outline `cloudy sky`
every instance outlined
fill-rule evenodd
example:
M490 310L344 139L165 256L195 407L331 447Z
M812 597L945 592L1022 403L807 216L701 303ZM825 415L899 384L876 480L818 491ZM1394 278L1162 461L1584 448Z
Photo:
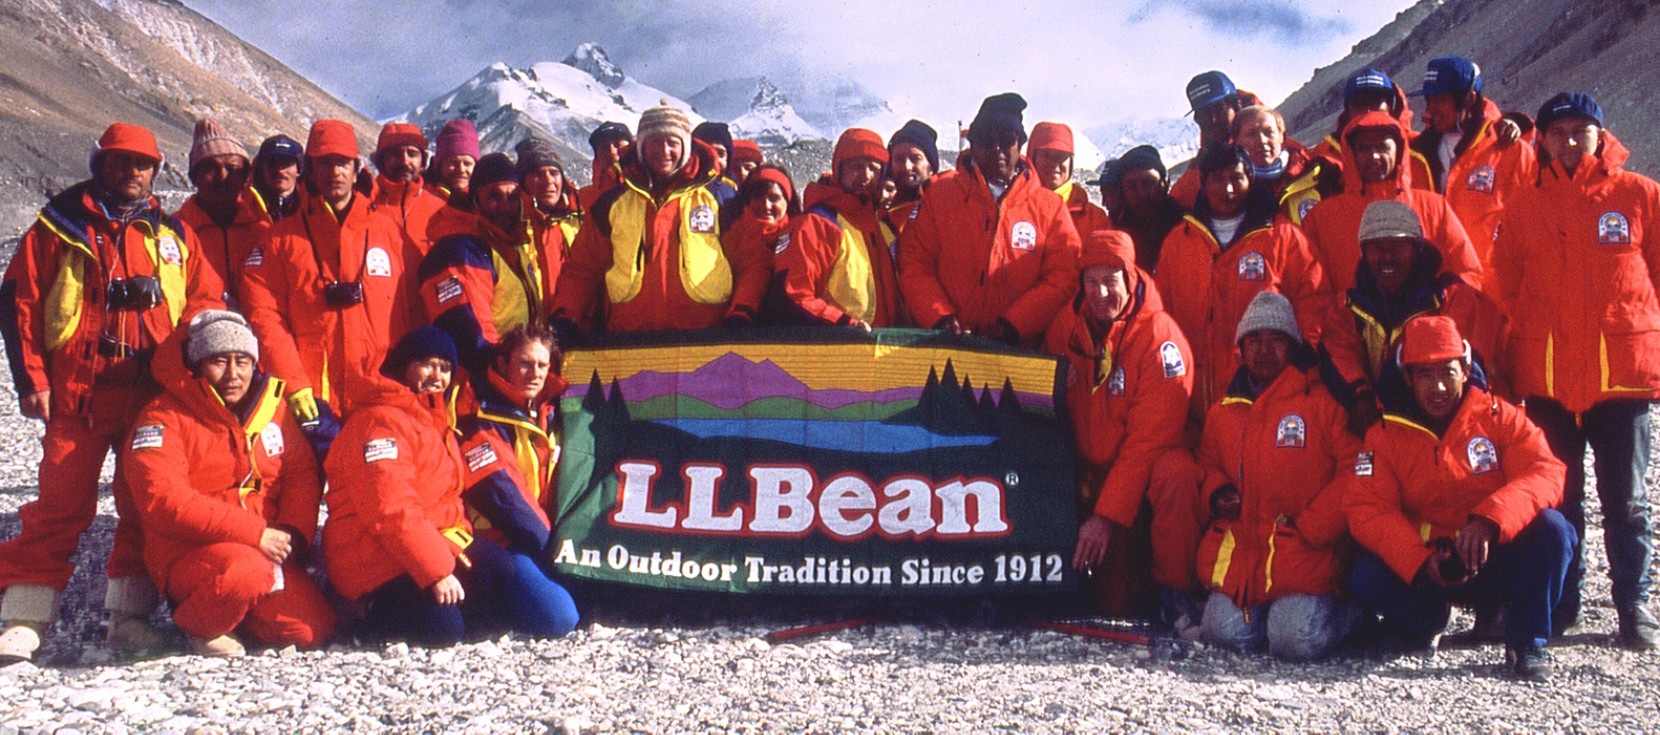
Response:
M392 116L449 90L495 60L517 65L565 58L578 43L595 40L631 77L683 97L722 79L764 74L785 82L801 78L852 78L888 99L893 108L939 121L970 117L984 95L1019 90L1031 103L1030 115L1096 123L1133 116L1166 117L1187 112L1181 89L1193 74L1212 68L1224 69L1239 84L1275 103L1304 83L1315 68L1343 57L1354 43L1372 34L1413 0L1384 0L1364 3L1305 0L999 0L806 2L779 0L406 0L185 0L197 9L377 119Z

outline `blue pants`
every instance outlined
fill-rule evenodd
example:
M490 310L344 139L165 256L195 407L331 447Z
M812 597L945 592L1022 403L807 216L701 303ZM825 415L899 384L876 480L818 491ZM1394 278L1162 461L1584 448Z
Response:
M1564 579L1578 544L1578 537L1562 513L1546 508L1509 543L1493 546L1486 564L1472 580L1456 587L1444 588L1430 584L1413 585L1403 580L1378 557L1370 553L1361 554L1350 577L1350 591L1365 610L1380 615L1386 626L1410 635L1427 636L1440 632L1445 627L1451 604L1496 600L1507 600L1504 637L1507 646L1518 649L1546 643L1551 636L1552 613L1563 592Z
M1293 660L1315 660L1329 655L1349 632L1358 616L1352 605L1339 597L1293 594L1252 606L1249 617L1228 596L1218 592L1211 592L1205 605L1202 622L1202 637L1206 643L1242 652L1266 646L1273 656Z
M404 639L426 646L446 646L471 638L485 637L508 630L536 637L560 637L572 631L580 618L571 595L543 570L532 556L507 551L488 539L476 538L465 552L472 566L458 565L455 573L466 593L461 605L438 605L430 589L419 588L411 577L403 575L372 591L367 621L370 630L387 638Z
M1594 467L1603 516L1604 543L1609 565L1612 600L1618 610L1645 604L1649 598L1651 560L1653 552L1650 506L1644 477L1650 460L1649 400L1607 400L1595 404L1577 418L1551 399L1531 397L1527 400L1526 413L1544 432L1554 455L1568 466L1561 511L1582 539L1585 526L1585 484L1584 459L1587 445L1595 451ZM1584 571L1582 552L1575 552L1560 605L1566 618L1577 618L1580 606L1580 589Z

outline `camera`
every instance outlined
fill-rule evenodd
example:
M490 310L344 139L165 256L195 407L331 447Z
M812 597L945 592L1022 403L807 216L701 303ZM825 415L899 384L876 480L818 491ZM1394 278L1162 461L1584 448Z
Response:
M136 276L123 279L113 279L108 283L106 297L107 308L120 311L144 311L160 305L164 302L161 286L157 278L150 276Z
M332 308L341 309L363 303L364 299L363 286L361 282L336 282L326 283L323 288L323 294L327 305Z

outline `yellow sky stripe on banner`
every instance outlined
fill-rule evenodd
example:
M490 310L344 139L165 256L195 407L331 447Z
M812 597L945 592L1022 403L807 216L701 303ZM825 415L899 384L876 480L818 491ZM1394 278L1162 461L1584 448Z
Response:
M574 382L585 383L597 369L603 382L630 377L646 369L662 372L691 372L730 352L757 363L768 359L813 389L839 388L866 392L919 384L931 366L941 368L949 357L959 379L966 375L976 387L987 385L999 390L1006 375L1019 393L1049 394L1055 377L1055 359L1037 356L987 354L923 347L865 344L808 345L804 344L741 344L711 346L619 347L567 352L563 375ZM861 360L879 362L874 367L854 375L833 366Z

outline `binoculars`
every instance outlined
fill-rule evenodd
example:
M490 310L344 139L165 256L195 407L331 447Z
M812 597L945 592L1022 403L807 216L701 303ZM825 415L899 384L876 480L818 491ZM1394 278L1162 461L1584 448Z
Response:
M150 276L136 276L127 278L110 280L107 287L106 300L108 308L112 310L142 312L160 305L164 302L161 284L157 278Z
M363 303L364 299L363 285L360 281L348 282L340 282L336 281L324 284L323 293L326 303L330 308L341 309Z

